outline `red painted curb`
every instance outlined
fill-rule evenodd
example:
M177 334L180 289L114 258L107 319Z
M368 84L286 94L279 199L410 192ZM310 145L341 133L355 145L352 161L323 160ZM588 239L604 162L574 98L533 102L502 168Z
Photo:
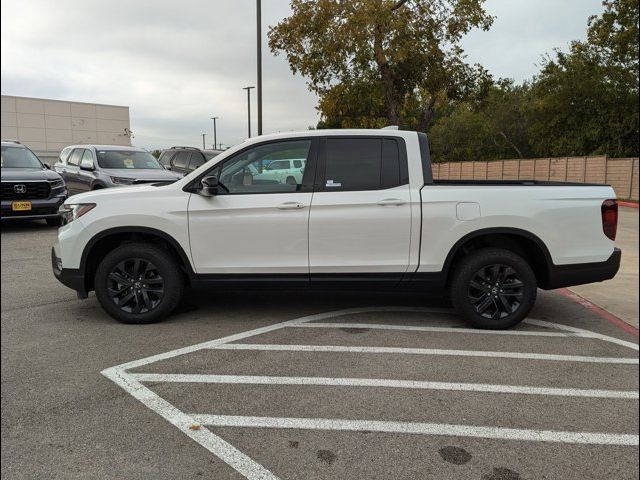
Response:
M618 205L621 206L633 208L638 209L639 207L639 203L635 202L627 201L617 201Z
M626 332L638 338L640 332L637 328L627 323L618 317L596 305L583 297L565 288L555 290L561 295L572 300L577 303Z

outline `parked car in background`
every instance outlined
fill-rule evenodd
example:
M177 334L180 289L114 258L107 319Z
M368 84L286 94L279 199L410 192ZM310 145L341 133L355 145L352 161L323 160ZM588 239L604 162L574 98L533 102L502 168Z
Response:
M60 224L59 206L63 203L67 196L67 190L64 182L60 175L53 171L45 164L27 147L16 141L3 141L1 143L1 217L2 221L14 219L45 219L48 225L55 226Z
M146 323L164 318L179 304L184 285L239 288L307 287L341 289L406 289L425 294L447 294L460 313L478 328L509 328L525 318L535 303L538 288L550 289L611 279L619 269L621 253L615 246L617 206L611 186L528 180L433 180L426 134L395 130L311 130L256 137L230 149L173 184L86 193L70 199L61 208L65 225L61 227L51 256L54 275L84 298L93 289L103 308L116 319L129 323ZM264 159L295 159L306 158L301 182L295 185L255 179Z
M182 177L181 175L165 170L155 157L141 148L122 146L96 145L73 145L62 150L58 160L53 166L54 170L60 174L66 183L70 195L97 189L120 186L162 182L170 183Z
M280 184L286 184L295 185L301 183L306 161L306 159L280 159L276 160L270 160L262 170L262 171L253 175L254 180L259 180L274 181Z
M175 146L163 151L158 160L164 168L183 175L191 172L222 152L222 150L206 149L201 149L192 147Z

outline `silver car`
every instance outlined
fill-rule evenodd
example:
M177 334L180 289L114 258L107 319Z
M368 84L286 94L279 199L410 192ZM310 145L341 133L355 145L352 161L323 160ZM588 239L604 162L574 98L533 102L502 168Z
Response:
M140 148L123 146L99 145L72 145L63 149L57 161L53 166L54 170L61 175L65 182L70 195L96 189L146 183L171 182L176 181L181 175L164 169L157 159L148 152Z

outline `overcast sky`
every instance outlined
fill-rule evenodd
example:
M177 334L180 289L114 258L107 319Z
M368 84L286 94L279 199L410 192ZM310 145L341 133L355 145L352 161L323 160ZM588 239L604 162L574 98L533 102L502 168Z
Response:
M124 105L130 106L131 126L135 135L134 144L148 148L161 148L176 144L201 146L201 133L208 133L207 142L212 143L212 115L218 116L218 141L230 146L244 140L247 134L246 92L241 87L255 85L255 0L189 0L171 1L149 0L1 0L1 72L2 94ZM585 38L587 16L602 12L601 0L487 0L486 9L497 18L490 32L473 32L464 41L469 61L482 63L495 77L510 77L522 82L537 72L541 55L557 47L566 49L571 40ZM266 46L266 26L274 24L289 14L288 0L263 0L263 42L264 133L304 129L317 122L316 99L307 90L304 79L292 76L284 57L273 57ZM252 128L256 128L255 89L252 93Z

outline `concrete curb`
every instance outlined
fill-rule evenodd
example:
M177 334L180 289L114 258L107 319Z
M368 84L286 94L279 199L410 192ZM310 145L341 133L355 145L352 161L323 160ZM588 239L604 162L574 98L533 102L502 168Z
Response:
M610 323L611 323L627 333L636 337L639 337L639 330L613 314L594 304L578 294L566 288L562 288L557 290L559 294L581 305L585 308L596 314Z

